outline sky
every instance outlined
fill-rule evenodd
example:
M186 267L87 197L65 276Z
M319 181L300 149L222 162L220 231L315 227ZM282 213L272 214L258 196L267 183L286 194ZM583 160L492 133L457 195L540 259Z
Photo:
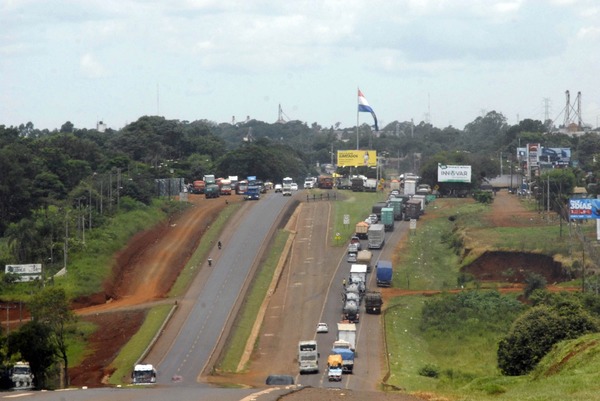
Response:
M219 123L243 122L248 118L271 123L277 121L280 106L285 120L299 120L310 125L350 127L374 121L369 113L357 113L359 88L378 117L380 128L394 121L428 122L441 129L450 126L460 129L492 110L504 115L511 126L524 119L550 120L562 125L567 111L575 121L578 95L580 91L582 122L596 128L600 115L600 3L596 0L282 0L0 0L0 125L16 126L30 122L38 129L58 129L68 120L77 128L95 128L98 120L117 130L147 114L184 121L207 120ZM570 93L569 108L565 91Z

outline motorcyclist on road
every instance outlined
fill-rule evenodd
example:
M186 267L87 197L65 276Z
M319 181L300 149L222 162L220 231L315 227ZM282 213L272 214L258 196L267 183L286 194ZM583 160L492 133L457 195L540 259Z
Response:
M221 249L222 247L222 245L221 241L218 241L218 248Z

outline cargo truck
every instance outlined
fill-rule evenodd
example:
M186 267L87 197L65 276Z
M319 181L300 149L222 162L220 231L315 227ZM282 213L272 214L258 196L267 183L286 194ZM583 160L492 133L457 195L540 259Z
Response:
M342 358L342 373L352 374L354 366L355 352L347 348L332 348L331 352L338 355Z
M342 320L348 321L352 323L359 323L360 319L359 306L359 302L353 299L346 299L343 306L342 316Z
M384 226L384 230L387 231L393 231L394 227L394 209L390 207L385 207L381 209L381 222Z
M419 219L419 218L421 214L421 201L418 199L409 199L406 203L404 220L406 221L414 219Z
M356 177L351 179L351 190L354 192L362 192L366 189L364 187L365 182L365 178Z
M377 180L373 178L367 178L364 182L364 191L369 192L376 192L377 188Z
M372 206L372 210L371 213L376 215L379 221L381 218L381 210L384 208L388 207L388 202L377 202Z
M346 348L355 351L356 345L356 324L352 323L339 322L337 325L337 340L334 344L334 348Z
M335 352L335 349L332 349L332 353L328 357L327 363L328 367L328 381L338 381L338 382L342 380L343 366L343 360L340 354Z
M372 224L368 230L368 249L379 249L383 247L385 240L385 228L383 224Z
M392 264L390 261L382 260L378 260L376 268L376 281L378 287L390 287L392 284L393 273Z
M13 386L12 389L19 390L32 389L34 386L33 382L34 376L32 373L29 363L24 361L19 361L11 368L9 372L9 376Z
M403 206L404 199L400 198L391 198L389 204L391 208L392 206L393 212L394 220L399 221L403 220L403 210L404 204Z
M373 314L381 314L381 309L383 302L382 297L380 292L370 291L365 294L365 309L366 313Z
M368 237L368 233L369 223L365 222L366 221L361 221L356 224L355 229L355 236L356 236L360 239L367 239Z
M350 270L350 283L355 284L353 283L358 283L359 287L363 287L366 291L367 275L367 265L363 264L352 264ZM362 286L360 285L362 282Z
M244 199L247 200L259 200L260 198L260 187L256 185L248 185L246 192L244 194Z
M412 178L406 178L404 181L404 188L403 193L406 195L414 195L416 192L417 180Z
M362 264L367 266L367 272L370 272L372 268L372 252L367 250L360 250L356 255L356 263L358 264Z
M206 185L204 193L205 193L205 198L216 198L220 197L220 189L218 185L213 183L212 184L208 184Z
M298 345L298 358L299 368L300 374L306 373L319 372L318 361L319 356L317 342L313 340L307 340L305 341L300 341Z

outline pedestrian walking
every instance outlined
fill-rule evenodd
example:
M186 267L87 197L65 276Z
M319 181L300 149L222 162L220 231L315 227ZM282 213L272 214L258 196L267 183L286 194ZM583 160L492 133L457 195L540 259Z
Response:
M208 264L210 268L212 265L212 258L209 257L208 260Z
M222 247L222 245L221 241L218 241L218 249L220 250Z
M346 280L344 277L343 282L343 286L345 289L346 285Z

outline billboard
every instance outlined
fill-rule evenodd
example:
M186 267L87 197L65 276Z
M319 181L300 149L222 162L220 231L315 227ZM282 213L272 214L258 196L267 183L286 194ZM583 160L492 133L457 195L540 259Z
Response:
M337 162L338 166L344 167L348 166L357 167L361 166L372 167L377 167L377 154L375 150L337 150Z
M5 273L11 273L19 276L17 281L22 282L29 281L37 279L41 279L42 268L42 264L18 264L14 265L5 265Z
M438 163L438 182L456 182L471 183L471 165L447 165Z
M570 219L596 219L600 218L600 199L584 198L579 199L569 199L569 211Z

